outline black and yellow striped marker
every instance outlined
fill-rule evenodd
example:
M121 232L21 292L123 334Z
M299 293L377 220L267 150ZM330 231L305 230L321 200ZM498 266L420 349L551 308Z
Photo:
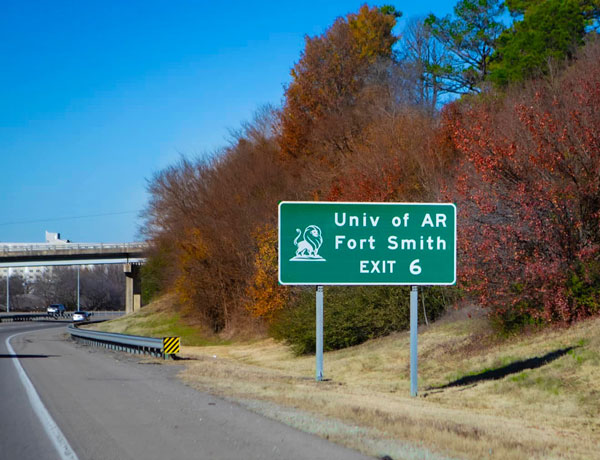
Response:
M178 337L164 337L163 340L163 353L166 354L175 354L180 352L180 338Z

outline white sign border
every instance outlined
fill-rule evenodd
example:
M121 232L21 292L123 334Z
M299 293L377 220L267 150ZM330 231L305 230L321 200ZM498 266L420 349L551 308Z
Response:
M455 203L439 203L411 202L353 202L331 201L281 201L278 205L278 281L280 285L289 286L313 286L317 285L330 286L449 286L456 285L457 279L457 209ZM357 283L353 282L282 282L281 277L281 243L282 239L281 230L281 206L284 204L313 204L318 205L322 204L333 205L383 205L390 206L400 205L423 206L441 205L450 206L454 209L454 265L453 270L454 278L452 282L437 283L425 282L361 282Z

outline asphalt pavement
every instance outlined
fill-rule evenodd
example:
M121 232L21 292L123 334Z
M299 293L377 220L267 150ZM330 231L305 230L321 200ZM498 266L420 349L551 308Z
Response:
M230 402L195 390L182 384L176 377L179 366L158 364L143 358L77 344L68 339L64 326L4 323L0 325L0 383L3 392L0 398L0 460L49 460L69 458L69 453L57 452L56 443L48 434L47 420L42 424L33 409L5 343L6 338L17 333L10 341L20 363L52 419L78 459L101 460L191 460L195 459L210 460L262 459L269 460L355 460L368 458L356 452L258 415Z
M34 459L61 460L48 437L45 429L30 402L22 382L12 361L16 358L7 350L5 339L11 335L42 328L46 329L50 326L31 323L5 323L0 325L0 460ZM47 355L35 355L21 354L17 356L20 361L48 359ZM62 331L65 325L58 325Z

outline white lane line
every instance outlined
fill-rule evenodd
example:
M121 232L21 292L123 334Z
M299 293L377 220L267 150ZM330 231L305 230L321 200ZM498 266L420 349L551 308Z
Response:
M60 429L51 416L37 393L31 381L27 375L18 359L14 350L10 344L10 340L14 337L25 333L18 333L10 336L4 341L9 353L16 356L11 360L14 364L18 374L25 389L32 407L49 437L57 452L61 460L78 460L78 458Z

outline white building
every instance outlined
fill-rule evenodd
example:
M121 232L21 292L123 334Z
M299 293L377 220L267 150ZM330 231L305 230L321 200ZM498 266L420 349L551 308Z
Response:
M24 278L26 282L31 282L44 273L52 269L52 267L38 266L32 266L28 267L14 267L10 268L10 276L20 275ZM33 245L42 246L45 244L52 245L67 244L71 241L59 238L61 233L45 231L45 243L33 243ZM27 245L26 243L0 243L0 250L3 245L9 246L12 245L18 246ZM6 278L9 268L0 268L0 277Z
M71 241L67 240L60 239L60 233L57 233L45 231L45 235L46 243L49 244L62 244L71 243L69 242Z
M41 276L49 267L14 267L10 269L10 276L20 275L24 278L26 282L30 282L34 281L37 277ZM8 268L0 268L0 277L5 278L8 272Z

